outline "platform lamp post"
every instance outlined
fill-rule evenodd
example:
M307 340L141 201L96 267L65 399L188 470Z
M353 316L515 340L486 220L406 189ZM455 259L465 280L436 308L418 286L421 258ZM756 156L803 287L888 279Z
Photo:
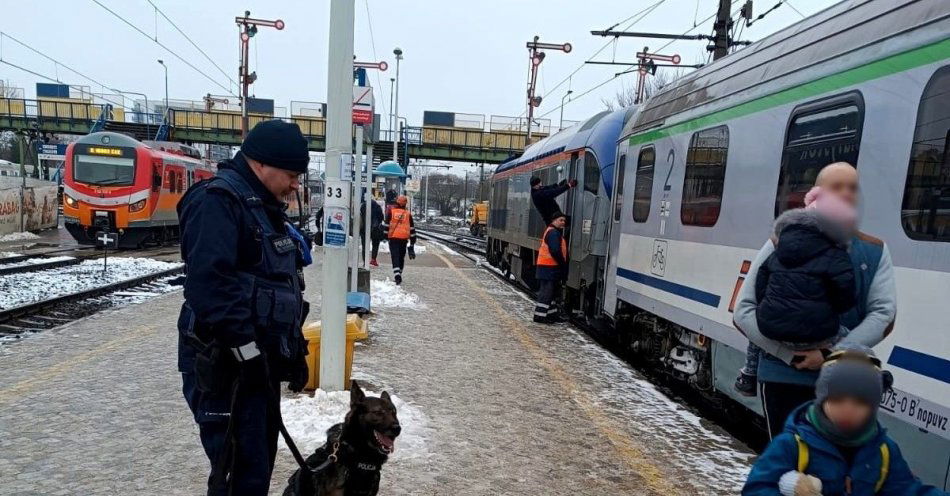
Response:
M372 171L372 143L375 138L371 138L366 150L366 166L365 184L363 180L363 176L359 175L360 184L355 190L364 192L363 203L364 201L363 222L364 229L363 236L363 247L362 260L364 268L368 268L371 255L370 241L371 235L371 210L373 176ZM378 62L354 62L354 68L376 70L384 72L388 69L388 64L384 61ZM360 148L363 138L363 125L358 125L357 130L357 147ZM351 275L351 284L355 289L357 285L356 266ZM358 226L359 212L354 215L354 226ZM362 165L362 153L357 153L357 163ZM353 202L358 211L359 202ZM367 78L366 86L371 87Z
M165 107L164 112L165 119L167 119L169 103L168 90L168 66L164 63L162 59L158 59L157 62L164 67L165 94L165 98L164 103Z
M395 77L391 78L390 79L391 84L390 89L390 95L389 118L389 130L394 133L394 127L393 122L394 110L393 106L394 100Z
M250 18L250 11L245 11L244 17L236 16L235 21L239 28L240 52L239 79L241 86L241 96L242 116L241 120L242 128L242 138L248 133L248 112L247 103L249 86L255 82L257 78L256 72L248 73L248 59L249 41L258 31L258 26L271 27L281 31L285 26L285 22L279 19L275 20L269 20Z
M345 167L344 157L352 152L352 115L355 0L335 0L330 3L328 58L326 153L326 195L324 199L324 224L323 299L321 307L322 330L321 334L319 387L326 391L344 390L346 328L346 310L348 252L347 242L349 230L346 224L350 218L349 181L344 181L344 174L349 175L353 169Z
M399 101L399 74L400 62L403 58L403 52L398 46L393 50L396 60L395 89L395 101L393 109L394 119L394 123L397 129L394 135L393 144L393 159L398 165L399 161L398 157L399 127L398 119L399 117L398 109Z
M560 108L559 131L563 129L563 116L565 103L565 99L569 98L573 91L569 89L566 93L562 98L562 102Z

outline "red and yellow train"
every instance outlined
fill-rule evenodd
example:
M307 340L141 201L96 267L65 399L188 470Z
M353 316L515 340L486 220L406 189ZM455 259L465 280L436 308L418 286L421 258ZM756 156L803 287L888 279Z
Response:
M170 142L141 142L122 134L107 132L96 132L88 135L69 145L66 153L63 186L63 210L66 228L77 241L84 244L95 244L99 232L108 231L119 234L119 247L134 248L147 244L173 240L178 237L177 203L190 185L215 174L215 165L202 159L198 150L186 145Z
M119 234L119 248L131 248L177 240L180 233L176 206L191 184L215 176L216 164L203 158L196 148L176 142L138 141L126 135L110 132L96 132L88 135L69 145L66 152L63 179L63 210L66 228L77 241L83 244L96 244L98 236L105 231ZM301 180L304 191L299 195L290 195L283 200L288 204L287 215L302 224L309 216L309 194L306 180Z

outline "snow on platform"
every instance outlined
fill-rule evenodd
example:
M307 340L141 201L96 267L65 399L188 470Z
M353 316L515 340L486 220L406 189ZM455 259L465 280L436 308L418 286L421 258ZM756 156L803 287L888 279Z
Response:
M426 246L423 244L417 243L414 245L414 249L417 256L426 253ZM390 250L388 242L380 242L379 253L386 253L386 254L390 253Z
M108 258L108 270L104 273L102 259L84 261L76 265L40 271L0 276L0 309L6 309L134 278L178 267L181 263L172 263L143 258L112 257Z
M350 391L329 392L318 389L312 395L304 394L282 398L281 409L284 422L292 438L305 457L324 444L326 440L326 431L332 426L343 421L349 409ZM395 451L388 459L393 460L427 457L426 442L429 433L427 417L418 407L404 401L395 395L391 395L391 399L397 410L397 417L403 429L395 443ZM377 397L381 394L363 389L368 397ZM279 448L290 453L282 438L279 442Z
M422 310L427 309L427 306L421 302L418 295L407 291L401 286L396 285L395 282L387 278L386 280L371 279L371 291L372 303L371 308L398 308L410 310Z

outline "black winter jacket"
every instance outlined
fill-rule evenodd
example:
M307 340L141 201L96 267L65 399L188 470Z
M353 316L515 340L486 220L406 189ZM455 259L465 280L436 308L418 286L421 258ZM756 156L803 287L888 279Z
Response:
M786 212L777 219L775 224L776 250L761 266L756 277L757 323L763 335L774 340L804 344L813 343L818 344L834 338L839 333L839 314L846 312L856 304L856 285L853 264L846 249L848 235L826 220L815 210L794 209Z
M569 189L566 180L559 183L531 190L531 197L534 205L541 215L545 225L550 223L554 214L558 213L560 209L555 199Z

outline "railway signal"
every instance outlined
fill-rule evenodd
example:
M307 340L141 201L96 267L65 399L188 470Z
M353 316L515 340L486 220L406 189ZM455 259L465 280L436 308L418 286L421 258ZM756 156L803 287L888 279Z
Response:
M545 58L545 53L541 50L559 50L569 54L572 50L572 45L568 43L559 44L539 42L539 36L534 36L533 41L529 41L526 45L530 54L530 75L527 92L527 99L528 109L526 147L531 144L533 118L534 112L534 108L540 106L543 97L535 95L535 89L537 73L538 68Z
M236 16L235 21L240 30L239 38L241 47L240 52L239 79L241 86L241 95L242 117L241 121L242 129L242 138L248 133L248 111L247 107L248 91L248 87L256 81L257 77L256 72L248 74L248 49L250 39L257 34L259 26L270 27L280 30L284 29L285 25L284 21L279 19L271 21L271 20L258 19L250 17L250 11L245 11L244 17Z

